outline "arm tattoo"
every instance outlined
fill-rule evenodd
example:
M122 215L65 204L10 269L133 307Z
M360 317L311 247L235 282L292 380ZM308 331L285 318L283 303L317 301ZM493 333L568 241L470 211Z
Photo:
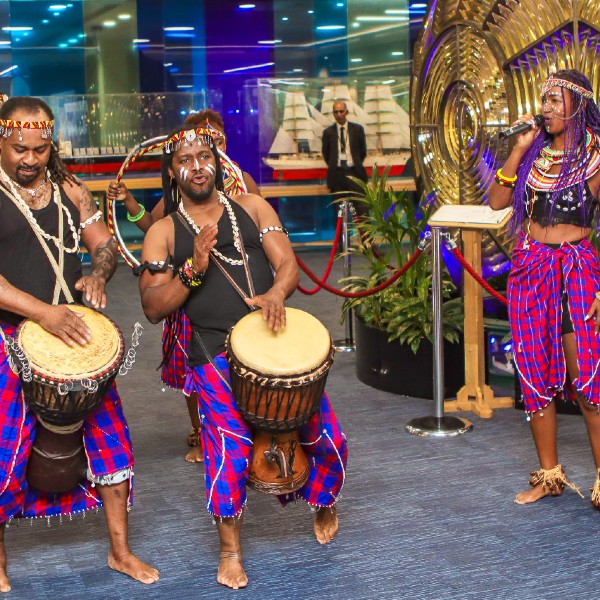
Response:
M98 210L94 199L91 193L85 185L81 185L82 191L80 201L80 206L81 222L84 222Z
M103 279L107 283L116 270L117 262L117 244L113 237L111 238L104 243L98 246L93 253L92 260L92 276Z

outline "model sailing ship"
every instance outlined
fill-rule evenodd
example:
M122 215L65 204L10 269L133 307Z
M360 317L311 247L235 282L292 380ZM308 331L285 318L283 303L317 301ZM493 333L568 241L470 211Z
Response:
M325 179L328 168L321 155L321 142L323 130L335 122L333 115L333 103L337 100L344 101L349 111L348 120L360 124L365 130L367 142L367 157L364 164L369 175L376 164L380 169L390 165L390 175L400 176L410 155L409 115L394 101L389 84L367 85L365 92L365 104L363 109L351 99L348 85L335 85L325 86L320 110L308 102L302 92L286 93L283 120L264 162L273 169L273 178L280 180Z

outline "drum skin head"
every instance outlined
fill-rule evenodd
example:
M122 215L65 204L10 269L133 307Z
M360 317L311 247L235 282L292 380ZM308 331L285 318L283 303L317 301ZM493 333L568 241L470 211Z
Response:
M331 339L328 331L320 321L307 312L293 308L286 308L286 327L282 330L275 332L269 329L261 311L255 311L240 319L231 330L229 342L233 353L241 363L248 367L266 375L287 376L310 371L323 364L331 350Z
M70 308L81 316L92 332L92 338L85 346L75 345L71 348L59 338L43 329L39 324L27 320L20 328L17 342L23 350L29 361L32 368L47 376L60 379L75 377L79 379L92 377L102 371L113 362L121 348L122 341L119 333L112 321L100 313L88 307L77 305Z

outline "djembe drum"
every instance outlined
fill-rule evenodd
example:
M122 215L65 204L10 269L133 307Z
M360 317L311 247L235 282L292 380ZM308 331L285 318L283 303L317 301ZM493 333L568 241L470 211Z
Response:
M75 345L71 347L36 323L26 320L16 329L15 340L27 359L31 377L22 378L22 386L25 399L38 418L39 425L27 468L27 479L30 485L42 491L52 493L65 492L75 487L85 476L87 461L82 443L81 427L84 419L101 403L124 360L125 348L122 334L114 322L104 315L84 306L74 306L73 311L80 314L92 333L91 339L85 346Z
M246 315L232 328L226 340L226 355L229 363L232 391L239 409L246 420L255 427L253 460L250 470L249 485L261 492L278 495L290 493L303 486L309 475L308 461L299 441L297 429L305 425L320 407L328 373L333 360L334 348L328 331L315 317L299 309L286 308L286 328L276 332L269 329L259 310Z

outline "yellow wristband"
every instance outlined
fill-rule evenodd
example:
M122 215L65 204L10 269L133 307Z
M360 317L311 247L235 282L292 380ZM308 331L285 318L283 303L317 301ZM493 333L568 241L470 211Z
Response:
M595 293L595 298L600 301L600 290Z
M508 177L502 174L501 168L497 170L496 175L499 179L507 183L513 183L517 181L517 175L511 176L513 177Z

